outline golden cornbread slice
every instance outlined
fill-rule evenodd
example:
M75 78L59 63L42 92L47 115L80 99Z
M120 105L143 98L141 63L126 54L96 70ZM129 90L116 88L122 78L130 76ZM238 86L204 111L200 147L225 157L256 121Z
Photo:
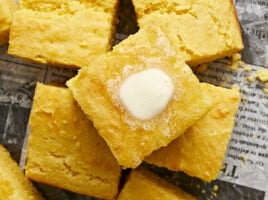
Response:
M17 9L18 6L17 5L15 0L0 0L0 45L2 45L6 43L8 43L9 37L9 32L11 24L13 14Z
M96 11L93 9L87 9L77 12L72 15L60 15L55 12L38 12L26 9L21 9L15 13L10 33L10 43L8 53L15 56L45 64L48 63L61 66L72 67L82 67L88 65L94 57L104 53L110 49L112 40L113 26L113 17L108 13Z
M75 192L81 194L92 196L105 199L113 199L117 195L119 182L121 174L121 170L110 150L103 140L98 134L90 121L85 116L73 98L70 90L53 86L49 86L38 83L36 89L34 100L29 122L30 126L30 133L27 151L26 176L33 180Z
M206 0L185 0L181 1L173 0L168 1L162 0L154 0L150 1L140 0L133 0L133 2L137 16L139 26L142 27L152 24L158 25L164 28L172 40L179 45L179 51L183 56L187 64L194 66L203 63L212 61L216 59L231 55L240 51L243 49L243 45L240 28L237 18L235 9L232 0L220 0L216 1Z
M194 197L168 182L149 171L144 168L140 168L132 171L126 183L121 191L119 195L118 200L158 200L194 200L195 198Z
M206 181L210 181L216 179L219 172L222 166L222 163L234 124L235 116L240 100L240 95L237 90L218 87L208 84L202 83L202 88L211 96L213 108L205 115L201 118L184 133L184 134L173 141L168 146L154 152L144 160L150 163L176 171L182 171L188 174L188 175L197 177Z
M112 151L118 162L123 167L135 168L141 163L145 156L149 155L153 151L161 147L166 145L181 134L192 124L205 113L210 105L210 100L204 96L198 80L192 72L190 68L180 60L166 36L159 28L155 29L151 27L140 29L138 33L129 37L114 48L114 50L104 55L90 63L89 67L80 70L77 76L67 82L68 87L72 90L74 97L88 117L92 120L98 132L104 139ZM161 71L171 78L174 86L173 92L170 100L163 112L152 118L143 120L133 116L125 106L119 96L119 91L123 82L134 74L144 72L149 69L157 69ZM147 97L140 96L140 100ZM159 94L163 91L158 90Z
M26 178L17 164L11 157L7 150L1 145L0 146L0 199L3 200L18 200L16 199L25 200L40 200L44 199L41 196L33 186L30 181Z

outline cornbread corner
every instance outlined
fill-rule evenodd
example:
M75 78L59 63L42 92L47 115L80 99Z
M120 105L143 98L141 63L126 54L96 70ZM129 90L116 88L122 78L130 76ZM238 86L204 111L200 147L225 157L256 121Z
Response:
M232 0L221 0L215 1L205 0L207 1L199 0L194 1L186 0L181 1L173 0L168 1L160 0L147 1L141 0L133 0L134 5L140 27L145 27L149 24L155 24L163 27L175 43L178 43L180 54L182 54L187 63L191 66L195 66L199 64L210 62L216 59L231 55L235 53L239 52L244 48L243 44L240 27Z
M106 3L95 5L88 5L89 1L77 1L73 0L64 2L56 0L48 2L35 0L31 1L24 0L20 10L15 13L11 27L10 34L10 43L8 51L9 54L28 60L45 64L49 64L73 68L78 68L86 66L96 57L110 50L112 45L115 30L117 7L117 0L109 1L110 3ZM107 6L111 6L109 10ZM105 6L102 9L101 5Z
M121 191L119 195L118 200L131 200L150 199L173 200L194 200L195 198L189 194L180 189L180 188L173 185L165 180L161 178L144 168L139 168L132 171L129 178Z
M17 9L18 6L17 5L15 0L0 0L0 45L2 45L8 43L9 38L9 34L12 18L13 14Z
M194 176L209 182L216 179L221 168L224 157L234 124L236 114L240 100L240 94L238 90L234 89L228 89L214 86L206 83L202 83L202 88L211 97L213 106L210 111L187 130L184 134L173 141L168 146L154 152L145 159L146 162L167 168L174 171L182 171L191 176Z
M1 145L0 146L0 195L0 199L8 199L35 200L40 200L44 199L41 196L33 186L30 181L26 178L17 164L11 157L7 150Z
M145 156L149 155L153 151L166 145L181 134L208 110L210 105L210 99L205 97L201 91L199 82L188 66L180 60L164 33L158 28L147 27L139 30L139 32L129 37L118 45L110 52L93 61L89 67L80 70L77 76L68 81L67 85L71 90L75 98L88 118L92 120L98 132L104 139L110 148L117 160L119 164L125 168L135 168L141 163ZM141 120L133 116L129 111L122 103L119 96L119 91L123 81L132 75L152 68L158 69L165 73L172 79L174 86L172 97L163 112L151 119Z
M38 82L36 89L34 100L29 122L30 128L30 132L27 150L26 177L39 182L44 183L78 193L105 199L114 199L117 194L119 182L121 174L121 168L120 168L108 147L103 140L98 134L90 121L85 116L73 98L71 91L66 88L44 85Z

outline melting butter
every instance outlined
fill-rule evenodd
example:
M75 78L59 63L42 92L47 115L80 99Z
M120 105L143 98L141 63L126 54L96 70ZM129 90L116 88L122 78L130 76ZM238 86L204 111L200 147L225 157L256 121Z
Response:
M119 89L119 96L122 103L125 107L131 114L133 116L141 120L147 120L155 117L163 112L167 106L172 96L174 88L173 82L171 78L163 71L156 68L151 68L153 69L148 69L134 74L127 78L121 85Z

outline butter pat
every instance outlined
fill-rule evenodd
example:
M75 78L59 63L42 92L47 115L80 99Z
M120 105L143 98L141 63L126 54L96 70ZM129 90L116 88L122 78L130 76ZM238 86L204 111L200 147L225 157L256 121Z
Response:
M121 100L123 104L130 113L135 117L141 120L144 120L152 118L158 115L163 112L170 100L171 99L174 87L173 83L170 77L165 73L161 70L154 68L136 73L132 75L124 81L119 90L119 95Z

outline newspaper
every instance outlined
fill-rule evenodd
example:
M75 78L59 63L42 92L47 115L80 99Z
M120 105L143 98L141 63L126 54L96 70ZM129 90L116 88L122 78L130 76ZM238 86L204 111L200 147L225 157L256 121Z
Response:
M245 48L242 53L242 60L247 64L237 69L231 69L227 67L229 63L227 59L222 59L209 64L208 69L204 72L196 72L201 81L223 86L230 87L236 83L240 88L242 98L236 118L235 126L233 132L223 164L223 168L217 180L210 183L206 183L196 178L192 178L182 173L176 173L150 165L144 165L173 183L178 185L199 199L221 199L219 200L229 199L268 200L268 94L264 92L264 88L268 88L268 83L263 83L257 80L252 81L256 75L256 71L261 68L268 68L268 0L236 0L235 4L241 26ZM68 69L51 67L46 65L40 65L29 62L22 61L7 54L7 45L0 47L0 143L4 145L10 151L13 158L18 162L21 160L22 166L25 160L25 148L27 140L26 136L27 125L32 103L36 82L52 83L55 82L64 84L66 80L73 76L78 72ZM129 5L128 1L122 1L120 11L128 15L128 18L121 18L117 33L116 44L126 37L130 33L134 33L137 29L133 20L133 8L125 7ZM62 199L94 199L51 187L46 185L34 183L47 200ZM126 26L129 21L131 21L131 26Z

